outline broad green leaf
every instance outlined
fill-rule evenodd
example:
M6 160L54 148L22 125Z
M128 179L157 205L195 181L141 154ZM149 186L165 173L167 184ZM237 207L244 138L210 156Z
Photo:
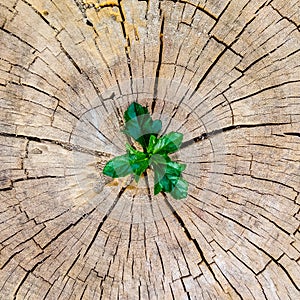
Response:
M154 120L152 124L152 129L150 129L154 132L153 133L157 135L161 130L162 128L162 124L161 120Z
M146 157L141 157L134 155L132 156L130 156L130 160L129 161L132 171L134 174L139 176L148 168L149 164L149 159Z
M149 112L147 108L143 106L136 102L132 102L127 109L124 114L124 118L126 122L137 117L142 115L149 114Z
M149 165L149 160L146 154L135 149L129 145L126 145L127 150L127 154L120 156L116 157L108 162L104 168L103 171L104 174L114 178L122 177L126 176L131 173L135 174L139 177L147 168ZM137 179L137 177L134 178Z
M135 181L138 182L140 178L140 176L135 174L134 177Z
M178 150L179 150L183 138L183 134L178 132L170 132L170 133L163 136L164 137L159 138L155 145L153 147L153 151L152 149L153 154L160 153L165 153L163 154L172 153Z
M150 163L153 167L153 168L164 169L161 171L165 171L167 165L171 160L168 155L156 154L152 155L151 154Z
M166 192L171 192L174 188L177 182L178 178L179 177L171 177L166 174L165 174L161 180L160 179L159 183L162 187L162 190Z
M153 154L150 159L150 163L156 171L160 174L162 174L167 173L167 174L180 176L181 172L185 170L186 166L185 164L181 164L173 161L166 155L157 154Z
M123 132L134 139L135 140L140 143L143 148L146 149L149 143L150 136L153 135L157 135L161 129L161 121L159 120L153 121L149 115L142 115L138 117L137 117L126 122Z
M187 197L187 195L188 183L182 177L172 176L165 175L161 180L155 183L154 189L154 193L155 195L162 191L171 193L172 197L176 199L182 199Z
M149 153L149 154L153 152L153 149L158 140L158 139L155 135L151 135L149 141L149 143L147 149L147 153Z
M163 176L163 172L162 170L161 174L157 168L155 169L154 170L154 195L156 195L163 190L163 188L161 184L160 185L160 180L161 180Z
M129 159L129 163L131 167L132 171L136 176L135 175L135 180L138 181L137 178L137 176L139 176L148 168L149 164L149 160L146 154L133 148L133 147L128 144L126 144L126 147Z
M168 192L172 192L175 188L179 179L181 176L181 172L185 169L186 165L174 162L166 155L162 155L156 154L151 157L150 162L153 167L155 175L154 182L155 180L154 193L155 195L161 191ZM177 193L174 194L178 197Z
M156 184L155 182L154 189L154 195L156 195L161 192L163 188L162 185L161 186L159 182L157 182Z
M126 152L129 154L133 154L131 155L138 154L136 155L143 154L145 153L143 152L142 152L132 147L130 144L126 143Z
M123 177L126 176L132 172L132 168L129 161L129 155L127 154L120 156L114 158L108 162L105 166L102 173L113 178Z
M187 181L180 177L177 181L176 185L170 193L173 198L178 199L182 199L187 197L188 185Z
M162 124L160 120L153 121L149 114L148 109L135 102L134 101L124 113L124 118L126 122L124 128L123 132L138 142L142 145L143 149L146 149L149 143L150 137L152 135L157 135L162 128Z
M166 192L171 191L172 189L171 183L165 175L166 175L167 168L167 164L171 161L169 157L168 156L158 155L153 155L150 160L150 162L153 168L154 172L154 184L155 182L154 191L154 195L158 194L162 190Z
M169 161L171 162L168 162L166 172L167 173L171 175L175 175L179 176L184 169L185 171L186 166L185 164L181 164L173 161Z

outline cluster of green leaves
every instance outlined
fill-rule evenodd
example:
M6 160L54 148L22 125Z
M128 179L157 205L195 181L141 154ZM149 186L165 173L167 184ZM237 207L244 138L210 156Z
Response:
M123 132L129 137L132 138L142 146L143 152L136 149L132 146L126 143L126 154L114 158L107 163L103 170L104 174L114 178L126 176L133 173L137 182L148 167L152 168L154 172L154 183L155 181L154 192L155 195L162 191L170 193L174 199L182 199L187 197L188 182L183 179L181 172L185 169L186 165L172 161L168 155L177 151L181 146L183 135L177 132L171 132L160 137L158 135L162 128L162 124L160 120L152 120L150 115L148 109L135 102L133 102L124 113L125 125Z

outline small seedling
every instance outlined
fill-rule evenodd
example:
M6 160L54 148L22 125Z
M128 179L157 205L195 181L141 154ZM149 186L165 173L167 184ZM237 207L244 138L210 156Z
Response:
M170 193L174 199L182 199L187 197L188 182L182 176L182 172L186 167L186 165L172 161L168 155L179 150L183 138L183 134L178 132L171 132L165 135L159 137L158 135L162 128L162 124L160 120L152 120L147 108L135 102L133 102L124 113L125 125L122 132L139 143L143 151L139 151L133 146L127 143L126 146L126 154L114 158L107 162L103 170L104 174L113 178L123 177L133 173L136 183L148 167L154 170L154 193L155 195L162 191Z

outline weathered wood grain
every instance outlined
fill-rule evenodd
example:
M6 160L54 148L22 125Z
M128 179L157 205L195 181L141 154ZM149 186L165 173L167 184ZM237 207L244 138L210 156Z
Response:
M0 299L89 299L262 299L300 299L300 171L300 2L279 0L192 0L188 1L86 0L0 0L0 282ZM182 149L173 156L188 165L183 175L189 183L189 194L186 200L176 201L164 194L153 195L153 175L150 171L137 184L130 178L110 179L101 174L108 159L124 153L125 137L120 131L124 123L123 113L132 100L147 105L154 117L163 120L163 132L179 131L184 134Z

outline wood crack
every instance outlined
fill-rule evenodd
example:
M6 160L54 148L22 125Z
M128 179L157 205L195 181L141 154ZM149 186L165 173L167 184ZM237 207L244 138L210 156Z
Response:
M68 151L73 151L78 152L85 153L98 157L111 157L110 153L103 152L101 151L93 150L80 146L75 145L71 143L63 142L56 140L41 138L40 138L33 136L15 134L0 132L0 136L8 137L12 137L18 139L27 139L27 140L36 142L41 143L49 143L53 144L58 145L67 150Z
M36 264L35 264L33 268L31 268L31 270L26 272L25 276L23 277L21 281L16 288L15 293L14 291L13 299L16 300L19 292L22 286L23 286L29 275L33 273L37 267L43 263L44 261L50 257L50 255L47 256L42 260Z
M220 129L214 130L210 132L204 133L200 135L182 143L181 148L182 149L183 149L194 144L194 143L198 143L198 142L209 138L222 133L225 132L232 130L237 130L247 128L263 127L272 126L278 126L287 125L291 123L262 123L260 124L238 124L225 127Z
M273 6L275 5L270 4L270 7L272 7L272 9L278 13L281 17L281 18L286 20L292 24L296 27L299 32L300 30L299 31L299 26L296 22L289 18L285 16L275 7Z
M197 240L198 239L192 238L192 237L189 231L185 225L183 220L172 206L168 200L166 194L163 193L164 198L166 203L170 209L173 215L176 219L180 225L183 229L186 236L194 245L201 259L205 264L209 270L215 280L223 291L224 291L222 284L220 283L207 260L206 259L202 250Z
M121 25L124 38L126 42L125 48L125 52L127 60L127 64L130 76L130 80L133 77L131 65L130 50L131 45L129 37L126 31L125 25L126 17L125 19L125 14L122 8L122 0L118 0L118 6L121 18ZM131 89L133 92L132 87L132 80L131 83Z
M196 10L198 10L202 12L208 16L212 19L216 21L217 21L219 17L217 17L210 12L206 9L205 10L205 6L203 6L197 5L191 2L182 0L177 1L175 2L186 4L188 4L196 8Z
M154 87L153 98L151 108L152 114L154 111L157 99L158 89L159 80L160 76L160 71L162 63L163 47L163 41L164 29L164 25L165 19L162 13L161 8L160 10L160 16L162 17L160 30L159 37L160 44L159 49L158 57L158 61L156 69L155 80Z
M94 212L96 208L93 208L92 210L87 213L86 213L79 218L79 219L74 222L73 222L67 226L67 227L62 230L54 237L43 246L42 245L41 249L44 250L49 246L56 240L60 237L66 232L72 228L73 228L78 224L85 218ZM36 241L35 242L38 244Z
M127 186L123 187L122 187L114 201L110 207L108 211L104 216L99 224L93 237L86 249L83 255L83 257L85 257L94 243L104 223L117 204L122 195L125 191L129 184Z

